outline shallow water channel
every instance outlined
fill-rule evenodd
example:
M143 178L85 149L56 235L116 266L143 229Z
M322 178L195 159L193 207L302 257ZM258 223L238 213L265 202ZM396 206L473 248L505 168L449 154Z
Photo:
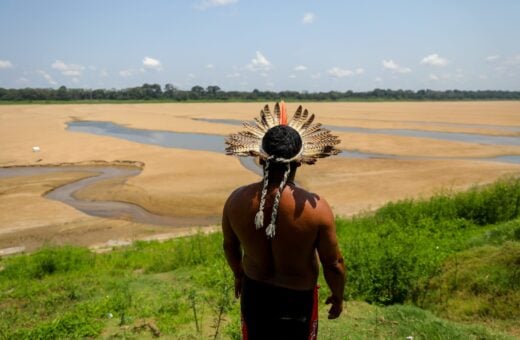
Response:
M0 168L0 177L27 176L55 172L92 172L93 176L60 187L46 194L46 197L63 202L87 214L100 217L129 219L138 222L159 225L181 226L196 225L206 225L218 222L216 217L200 218L182 218L156 215L132 203L108 201L86 201L75 198L74 193L83 188L102 180L118 178L122 181L129 177L138 175L141 170L136 168L113 167L76 167L30 167ZM67 130L71 131L119 138L139 143L157 145L166 147L224 153L224 137L218 135L149 130L130 128L109 122L93 121L72 121L67 124ZM413 130L372 129L348 127L326 126L330 130L369 133L388 134L461 141L473 143L507 145L520 145L520 137L491 136L459 133L449 133ZM448 159L425 156L421 157L411 157L343 150L340 156L350 158L360 158L364 159L377 158L415 160ZM520 163L520 155L507 155L491 158L482 158L477 160L500 162ZM247 169L261 176L261 170L250 157L244 158L240 157L241 164ZM226 119L196 119L209 122L240 125L241 121Z
M359 133L374 134L392 135L410 137L427 138L441 140L493 145L501 145L520 146L520 137L512 136L499 136L479 134L452 132L447 132L423 130L405 129L373 128L354 127L330 125L324 125L324 127L332 131L355 132ZM232 125L242 125L242 121L231 119L216 119L194 118L194 120ZM516 133L520 131L520 127L499 127L492 125L477 125L465 124L464 126L491 128L495 129L499 128L502 130ZM463 124L453 124L459 126Z
M123 139L143 144L159 145L165 147L193 150L225 153L225 143L224 136L207 134L191 133L183 133L171 131L150 130L130 128L110 122L92 121L74 121L67 124L67 130L71 131L89 133L104 136L109 136ZM251 158L239 157L241 164L247 169L261 176L262 172Z
M22 167L0 168L0 177L29 176L60 172L83 172L92 173L92 177L85 178L59 187L45 194L46 198L62 202L72 207L89 215L94 216L108 218L125 219L137 222L157 225L176 226L207 225L217 223L217 217L200 218L163 216L154 214L135 204L125 202L109 201L93 201L77 199L74 195L75 192L94 183L109 179L119 179L123 181L130 177L138 175L142 169L131 167L99 166L52 166L46 167L42 166L40 167Z
M68 130L115 137L135 142L176 148L224 153L224 137L219 135L191 133L182 133L170 131L149 130L130 128L109 122L91 121L73 121L68 124ZM404 156L388 154L369 153L356 151L343 150L339 155L340 157L364 159L379 158L406 160L432 160L461 159L516 163L520 163L520 155L507 155L488 158L456 158L421 156ZM520 137L511 137L448 133L438 133L436 139L442 139L446 140L445 136L449 136L453 140L475 143L486 144L513 145L520 145ZM240 157L243 166L257 174L261 174L260 170L249 157L245 158ZM240 125L242 121L226 119L196 119L210 122ZM410 130L404 130L409 132L413 131L415 137L432 138L432 134L428 131ZM330 129L338 131L343 127L325 126ZM380 132L369 132L371 133L383 133L389 129L376 129ZM399 130L394 130L392 134L399 135ZM364 130L375 130L362 128Z

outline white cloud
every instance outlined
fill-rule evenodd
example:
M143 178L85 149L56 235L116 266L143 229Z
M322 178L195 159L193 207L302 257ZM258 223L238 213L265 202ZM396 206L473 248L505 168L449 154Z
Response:
M44 77L47 81L48 83L52 85L56 85L57 84L49 74L42 70L38 70L37 73Z
M486 61L491 62L493 62L499 59L500 57L500 55L491 55L486 57Z
M441 78L445 80L453 78L451 77L453 76L449 73L445 73L441 75Z
M410 68L401 66L396 63L392 60L384 60L383 59L382 64L384 68L396 73L410 73L412 70Z
M13 68L13 67L12 63L8 60L0 60L0 69L4 69Z
M298 65L294 67L294 71L306 71L307 69L307 67L303 65Z
M20 77L17 81L19 83L25 84L30 83L30 80L28 78L24 77Z
M119 71L119 75L122 77L129 77L133 76L135 72L133 70L129 69L125 70L123 70Z
M494 68L496 72L497 71L499 73L503 73L508 69L504 66L498 66Z
M196 78L196 75L192 73L189 73L188 76L189 79L193 79Z
M321 73L314 73L316 74L312 74L310 77L313 79L317 79L321 77Z
M337 67L333 67L327 71L328 74L334 77L339 78L348 77L356 75L360 75L364 74L365 70L362 68L357 68L354 70L344 69Z
M309 13L305 13L302 19L302 23L305 24L312 24L315 20L315 14L311 12L307 12Z
M267 59L260 51L256 51L256 57L252 59L250 63L247 66L247 68L253 71L267 71L271 69L272 65Z
M212 64L207 64L205 67L208 69L214 69L214 65Z
M236 78L240 77L240 73L236 72L228 74L225 76L228 78Z
M146 57L142 60L142 64L145 68L157 70L161 70L162 68L161 62L158 60L150 57Z
M75 83L79 83L79 79L75 77L71 79L73 80L72 81Z
M429 79L433 81L435 81L439 80L439 78L435 73L434 75L433 73L429 75Z
M441 57L437 54L436 53L427 56L422 59L420 63L432 66L436 66L441 67L445 66L450 62L446 59Z
M514 56L507 59L506 62L507 65L515 66L520 65L520 54L518 54Z
M227 6L234 4L238 2L238 0L204 0L195 6L196 9L203 10L214 7L218 7Z
M61 60L56 60L51 66L52 68L57 70L59 71L65 76L77 77L82 75L82 73L85 68L84 66L75 64L67 64L65 63Z
M350 70L337 67L334 67L330 69L326 72L330 75L337 78L349 77L355 74L354 73L354 72Z
M102 77L107 77L109 75L107 71L103 69L103 70L100 71L99 76Z
M374 77L374 82L379 83L380 83L384 80L380 77L376 77L375 79Z
M296 77L296 75L292 74L291 73L288 77L291 79L295 79Z

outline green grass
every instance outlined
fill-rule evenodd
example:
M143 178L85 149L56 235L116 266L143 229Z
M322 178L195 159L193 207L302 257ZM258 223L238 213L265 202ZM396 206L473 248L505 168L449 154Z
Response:
M117 330L113 335L119 334L126 326L130 328L150 318L164 334L174 335L186 328L190 331L195 319L193 312L205 305L206 311L197 311L207 318L230 312L233 304L231 289L232 279L221 254L221 235L215 234L208 236L198 236L161 243L153 242L149 243L139 242L133 246L104 254L93 254L83 248L67 247L43 249L29 256L19 256L7 259L5 268L0 274L0 336L11 338L46 338L65 337L80 338L98 335L116 319ZM222 333L226 321L221 321ZM205 322L213 324L212 319Z
M408 200L389 204L372 214L353 218L348 220L338 221L338 235L349 269L349 284L346 297L384 304L402 303L409 301L417 303L425 293L425 285L429 279L438 273L444 260L452 254L486 242L493 242L491 237L488 241L486 235L496 234L496 238L512 238L520 233L518 222L506 223L520 216L520 180L512 178L499 181L493 185L474 189L458 194L439 194L427 200L419 201Z
M441 315L458 320L492 319L507 320L519 320L520 314L520 242L507 241L499 245L486 245L470 249L453 255L444 263L440 274L436 276L430 281L424 298L421 302L421 306L432 310Z
M327 309L321 308L320 339L404 338L411 335L416 339L485 339L504 338L504 332L517 335L520 331L514 324L520 317L519 281L520 247L520 180L510 178L485 187L458 194L442 194L423 201L404 201L390 204L372 214L338 221L338 236L348 269L347 312L337 321L324 320ZM239 339L239 306L232 293L232 278L223 256L221 233L200 235L163 242L141 242L103 254L94 254L84 248L74 247L44 248L33 254L0 259L0 329L0 338L21 339L88 338L151 338L158 330L165 338L194 339L213 337L231 339ZM321 276L321 303L328 292Z
M411 305L394 305L386 307L382 307L358 301L348 303L344 314L337 320L325 320L325 308L320 315L321 319L320 324L319 339L405 339L410 336L415 340L422 339L513 339L513 337L488 329L482 325L458 323L442 319L427 311Z

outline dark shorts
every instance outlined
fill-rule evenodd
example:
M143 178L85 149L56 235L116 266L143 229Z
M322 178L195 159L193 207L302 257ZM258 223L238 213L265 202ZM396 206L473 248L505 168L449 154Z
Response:
M317 298L317 289L301 291L275 286L251 279L245 276L242 283L241 301L242 327L243 339L249 340L264 339L316 339L318 327Z

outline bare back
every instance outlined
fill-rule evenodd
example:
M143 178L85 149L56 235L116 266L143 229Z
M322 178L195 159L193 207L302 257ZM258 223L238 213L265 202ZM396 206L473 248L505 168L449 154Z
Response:
M259 208L259 200L261 189L261 183L255 183L235 190L230 196L224 208L223 221L224 237L236 237L240 243L243 253L242 264L245 274L253 279L288 288L301 290L312 289L316 284L319 271L318 259L316 250L320 251L320 240L324 229L329 229L334 226L334 220L332 212L326 201L315 194L310 193L290 183L284 189L281 196L276 225L276 235L271 239L266 236L265 227L270 223L273 201L278 186L269 187L264 212L264 228L257 230L254 224L254 218ZM333 245L334 257L338 249L334 235Z

